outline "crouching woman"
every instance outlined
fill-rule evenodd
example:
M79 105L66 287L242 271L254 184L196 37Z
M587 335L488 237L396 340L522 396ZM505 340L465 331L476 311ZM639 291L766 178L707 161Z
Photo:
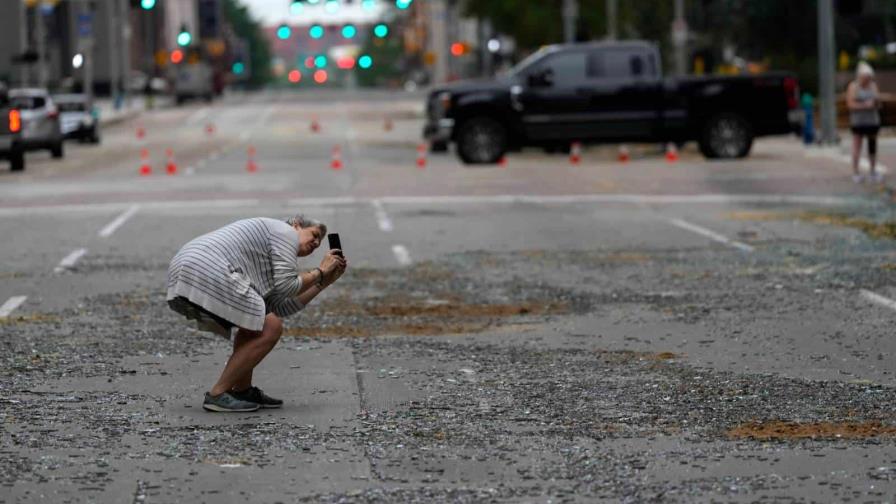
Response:
M347 262L338 249L329 251L318 266L306 272L299 272L298 258L308 256L320 246L328 228L322 223L300 215L285 221L267 218L252 218L238 221L196 238L184 245L171 261L168 272L167 300L171 309L196 322L201 330L211 331L230 339L233 332L233 351L218 380L205 396L203 408L209 411L226 412L241 412L280 407L283 401L270 397L253 384L253 370L273 348L281 336L283 328L282 319L301 310L326 288L340 278L346 270Z

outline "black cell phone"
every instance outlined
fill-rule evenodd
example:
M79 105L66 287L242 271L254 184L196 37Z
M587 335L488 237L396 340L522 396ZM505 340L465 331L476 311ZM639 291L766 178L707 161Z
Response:
M329 247L332 251L332 249L339 249L341 252L342 248L340 238L338 233L329 233L328 236Z

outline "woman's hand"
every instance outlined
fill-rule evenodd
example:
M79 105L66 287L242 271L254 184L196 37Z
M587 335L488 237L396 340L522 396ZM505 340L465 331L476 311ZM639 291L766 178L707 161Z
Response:
M341 255L341 251L335 251L339 254L335 256L341 261L335 266L334 270L328 273L325 273L323 280L323 287L325 288L332 284L342 276L347 268L348 263L346 259Z
M328 283L328 280L338 268L344 270L346 265L346 260L341 256L341 251L337 249L334 249L327 252L320 264L320 268L324 276L324 283Z

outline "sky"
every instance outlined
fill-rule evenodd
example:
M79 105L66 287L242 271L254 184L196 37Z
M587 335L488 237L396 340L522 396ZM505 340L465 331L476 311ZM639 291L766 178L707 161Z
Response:
M319 5L305 5L302 13L294 14L290 12L290 0L240 0L243 4L247 5L254 16L266 25L274 25L284 22L295 24L328 23L339 24L347 22L360 23L371 22L381 17L385 0L365 0L375 6L373 9L363 8L360 0L355 0L352 6L342 5L337 12L330 12L324 4L326 0L319 0Z

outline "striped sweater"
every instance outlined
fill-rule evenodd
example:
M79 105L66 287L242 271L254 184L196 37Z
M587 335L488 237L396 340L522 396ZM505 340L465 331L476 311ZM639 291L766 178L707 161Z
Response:
M297 258L299 240L294 228L285 222L268 218L251 218L238 221L196 238L184 245L171 261L168 272L167 300L181 296L242 328L255 331L262 329L266 313L273 313L281 317L287 317L305 308L296 298L301 287Z

